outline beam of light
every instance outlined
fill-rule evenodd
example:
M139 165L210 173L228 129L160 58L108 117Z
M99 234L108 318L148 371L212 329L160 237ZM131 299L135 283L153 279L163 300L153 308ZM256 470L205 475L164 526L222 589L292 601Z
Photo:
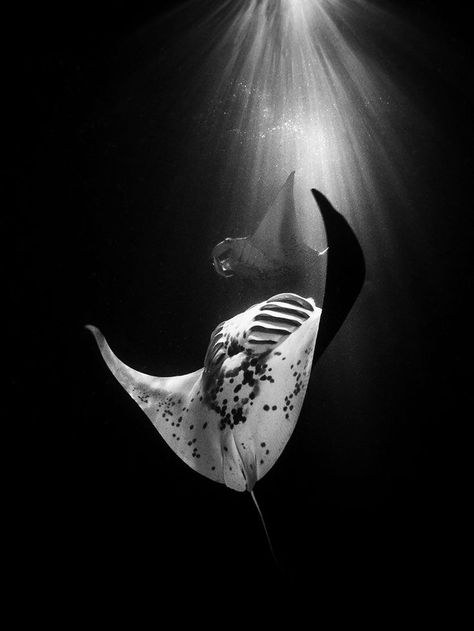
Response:
M236 3L222 2L206 24L216 33L204 73L212 77L208 85L210 104L202 122L214 150L225 156L220 174L222 182L230 182L246 191L245 206L249 212L259 207L259 201L269 186L283 182L289 171L296 170L296 202L311 245L321 248L321 228L314 216L314 203L309 191L312 186L321 189L342 212L348 213L357 230L362 217L355 211L358 205L378 206L377 174L382 168L399 194L403 194L403 164L406 157L393 122L393 113L403 111L403 118L417 116L385 70L371 55L370 42L364 46L353 29L367 13L374 19L373 11L367 3L356 1L344 3L328 0L249 0ZM380 226L381 216L377 213L370 218L371 229L383 234L386 226Z

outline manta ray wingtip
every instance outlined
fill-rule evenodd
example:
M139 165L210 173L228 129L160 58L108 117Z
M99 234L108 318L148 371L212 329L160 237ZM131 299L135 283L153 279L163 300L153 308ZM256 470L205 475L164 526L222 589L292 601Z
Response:
M95 326L90 324L87 324L83 326L85 329L90 331L94 336L101 335L101 333L99 329Z
M326 197L317 189L316 188L312 188L311 191L316 200L319 206L320 202L322 202L323 203L328 201Z
M91 332L95 339L100 349L104 346L105 342L105 338L101 331L95 326L90 324L83 325L85 326L83 327L87 330Z
M345 220L339 212L335 210L331 203L325 195L317 189L313 188L311 190L323 219L327 232L328 230L328 222L340 221L342 220L345 224Z

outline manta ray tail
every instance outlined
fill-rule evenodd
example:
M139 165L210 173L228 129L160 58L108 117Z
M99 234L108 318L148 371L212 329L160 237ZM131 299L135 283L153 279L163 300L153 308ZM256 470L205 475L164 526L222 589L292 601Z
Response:
M257 501L253 489L250 493L257 510L262 523L263 527L269 547L271 553L276 565L279 566L278 560L275 554L271 540L268 531L262 512Z

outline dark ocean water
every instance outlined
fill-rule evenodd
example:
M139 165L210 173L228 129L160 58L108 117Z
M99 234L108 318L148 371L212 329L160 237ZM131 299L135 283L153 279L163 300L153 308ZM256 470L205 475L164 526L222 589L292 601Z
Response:
M162 376L188 373L201 367L212 328L249 305L247 296L215 273L209 256L215 243L244 228L223 211L229 189L234 209L240 197L229 182L215 182L224 155L196 150L204 92L187 80L210 42L192 30L198 16L195 8L164 25L153 18L172 4L99 8L89 3L11 15L9 118L3 123L11 145L6 239L9 256L7 313L12 316L5 333L14 353L8 363L8 398L15 404L7 422L20 431L13 447L14 514L19 516L15 549L21 560L24 587L76 603L128 597L134 589L153 598L182 587L194 594L208 587L216 597L244 584L250 593L259 582L279 587L300 582L314 590L320 605L354 599L370 608L374 600L400 604L447 587L452 547L460 520L461 450L466 423L469 327L466 309L471 288L471 97L468 86L467 30L461 14L445 16L440 3L404 3L407 18L426 30L434 57L425 64L410 63L408 55L396 62L398 78L417 93L432 130L418 147L424 162L412 185L417 231L407 230L399 199L387 208L400 252L390 252L387 266L382 268L367 234L360 235L368 266L367 281L346 325L315 367L297 429L276 465L255 488L282 568L276 572L252 500L195 474L168 449L153 427L108 372L83 324L98 325L121 360L141 371ZM183 29L195 39L193 51L174 51ZM152 24L138 37L137 29Z

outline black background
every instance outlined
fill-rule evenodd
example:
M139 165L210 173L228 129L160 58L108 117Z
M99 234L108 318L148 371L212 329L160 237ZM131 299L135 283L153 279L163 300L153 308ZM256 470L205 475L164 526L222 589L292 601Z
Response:
M319 607L334 602L335 613L349 601L373 611L374 602L391 602L386 612L395 612L408 603L431 602L434 593L448 593L460 519L460 447L467 416L463 408L469 337L467 305L470 297L471 178L468 37L465 13L447 11L444 3L419 2L399 3L409 18L426 29L451 55L442 68L421 77L440 128L440 153L432 170L437 199L426 235L439 246L434 296L426 288L422 270L413 269L410 284L418 298L412 307L426 355L411 371L409 349L414 341L400 335L400 353L375 400L362 411L375 424L382 413L391 422L379 442L352 453L349 440L325 426L336 412L318 390L309 409L322 409L321 445L315 454L304 419L271 475L256 488L283 569L275 571L252 500L192 473L180 462L107 372L83 323L99 324L121 359L151 374L181 374L200 366L211 327L203 314L221 290L208 264L208 251L221 235L208 221L203 193L189 160L188 191L179 191L175 204L160 209L159 232L147 214L154 196L173 179L181 148L173 150L174 130L155 127L164 146L157 161L161 177L151 186L143 144L130 137L116 108L118 85L135 62L127 37L175 3L125 3L118 5L80 3L12 10L5 16L7 73L5 135L8 141L8 203L4 206L8 327L3 331L13 352L7 364L8 424L20 433L11 445L14 464L10 468L15 537L12 547L23 593L40 593L44 604L61 601L77 612L92 602L124 602L136 591L150 604L170 593L208 593L211 599L254 593L266 586L309 585ZM196 200L192 212L177 215L175 209ZM177 87L161 84L163 100ZM175 35L172 30L162 34L164 47ZM343 404L338 416L351 419Z

